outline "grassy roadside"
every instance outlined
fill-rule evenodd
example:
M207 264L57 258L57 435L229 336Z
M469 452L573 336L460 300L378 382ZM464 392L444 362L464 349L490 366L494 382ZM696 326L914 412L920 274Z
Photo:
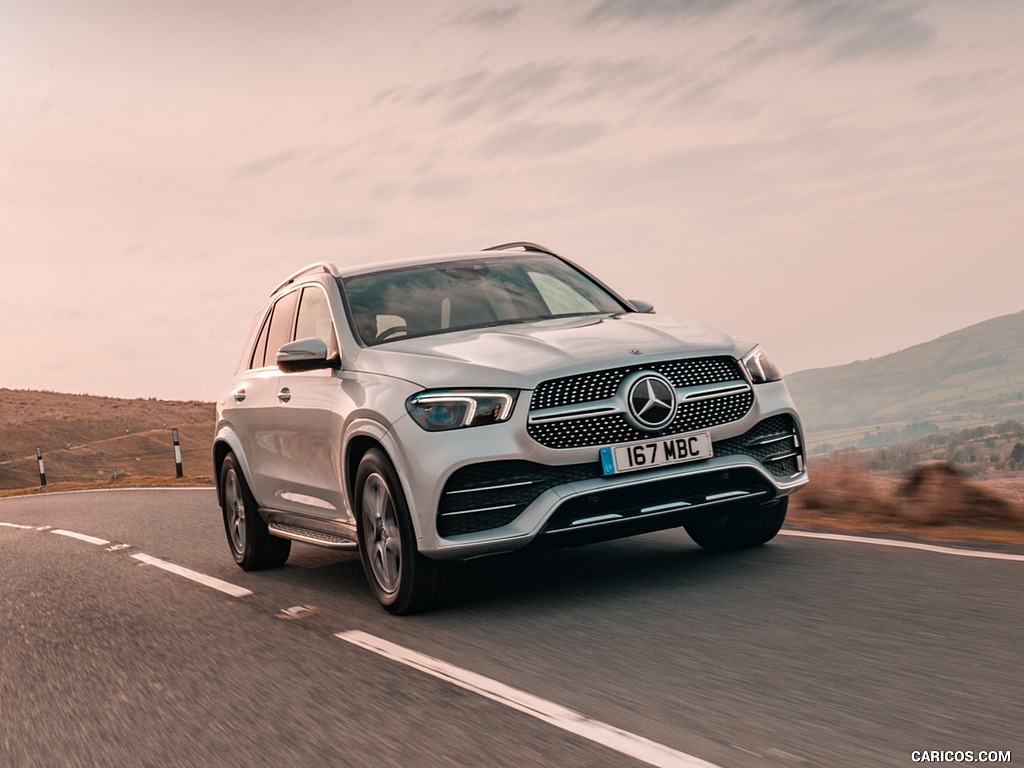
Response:
M115 480L108 480L85 482L63 482L49 483L44 487L31 487L0 490L0 498L22 496L28 496L71 491L115 489L123 488L188 487L214 487L213 478L209 476L188 476L180 478L151 476L126 476Z
M798 509L787 514L786 528L798 530L863 535L879 534L913 538L934 543L973 542L1024 545L1024 530L1018 527L980 526L957 524L926 524L886 519L854 518L848 516L812 515L803 510Z
M995 479L966 479L936 462L921 465L936 471L916 480L914 473L886 475L866 471L856 456L811 462L809 484L791 497L787 526L796 529L850 533L906 536L934 542L969 541L1024 545L1024 477L999 477Z

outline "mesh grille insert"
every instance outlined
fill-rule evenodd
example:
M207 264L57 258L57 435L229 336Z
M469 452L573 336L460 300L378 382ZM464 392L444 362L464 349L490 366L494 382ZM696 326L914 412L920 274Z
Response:
M721 356L661 362L587 373L545 381L536 388L531 399L530 410L537 410L604 399L613 396L623 378L634 371L649 370L661 373L676 387L683 387L739 380L744 378L738 363L731 357Z
M633 427L621 413L528 424L527 433L539 443L551 448L562 449L612 444L665 436L703 429L737 420L748 413L754 402L754 393L748 390L705 400L680 403L674 420L660 431L648 432ZM614 397L624 377L638 371L654 371L662 374L677 388L745 381L738 362L731 357L720 356L660 362L581 374L543 382L534 390L530 407L531 411L569 405L578 405Z

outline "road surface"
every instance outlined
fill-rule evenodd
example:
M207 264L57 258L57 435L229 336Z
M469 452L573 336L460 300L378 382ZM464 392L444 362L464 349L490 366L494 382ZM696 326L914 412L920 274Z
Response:
M464 588L452 606L417 617L392 617L377 607L366 586L357 555L297 544L283 569L245 574L231 561L213 491L157 488L0 499L0 766L646 766L910 766L919 751L1009 752L1023 762L1024 555L965 557L938 551L786 535L755 551L706 555L679 530L575 549L475 561L459 568Z

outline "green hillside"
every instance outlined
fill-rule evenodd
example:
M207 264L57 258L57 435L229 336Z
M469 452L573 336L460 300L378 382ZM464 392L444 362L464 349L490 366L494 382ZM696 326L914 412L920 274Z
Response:
M828 440L834 446L855 444L869 433L892 433L892 440L876 439L875 444L894 443L925 432L1024 417L1024 311L986 321L883 357L834 367L803 371L787 376L789 388L805 422L812 444Z

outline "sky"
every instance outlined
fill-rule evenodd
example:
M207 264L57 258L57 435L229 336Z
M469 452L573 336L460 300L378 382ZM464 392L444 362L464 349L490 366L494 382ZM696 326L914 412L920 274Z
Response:
M569 257L628 297L651 301L658 312L706 322L759 340L788 372L882 356L977 322L1024 309L1024 4L1016 0L591 0L543 2L176 0L0 0L0 386L117 396L215 400L228 386L251 322L278 281L305 264L325 260L344 265L471 250L510 240L536 241Z

